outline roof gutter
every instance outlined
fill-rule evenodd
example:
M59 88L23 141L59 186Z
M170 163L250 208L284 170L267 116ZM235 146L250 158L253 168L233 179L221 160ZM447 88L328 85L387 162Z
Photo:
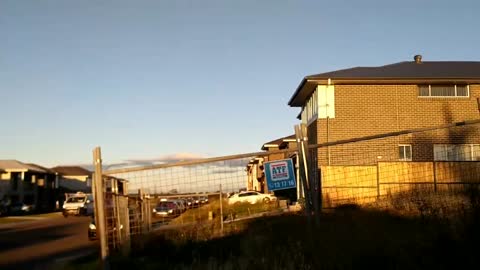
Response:
M309 82L315 82L319 84L327 83L324 84L367 84L365 83L372 84L414 84L437 83L480 83L480 78L440 78L442 79L434 78L427 78L429 77L421 78L406 78L384 77L378 78L340 78L332 80L328 78L310 79Z
M291 98L288 103L289 106L294 107L300 107L298 104L298 100L297 100L303 89L311 83L314 82L315 84L328 85L332 84L332 80L328 78L324 79L310 79L312 78L305 77L297 88L294 94ZM312 93L309 93L305 96L310 96L313 92L312 90Z

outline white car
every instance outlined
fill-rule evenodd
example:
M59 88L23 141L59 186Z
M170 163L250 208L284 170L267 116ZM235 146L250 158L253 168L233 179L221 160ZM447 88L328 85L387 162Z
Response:
M66 200L63 205L63 214L66 218L70 215L93 215L94 206L93 202L93 198L92 194L87 194L80 192L78 192L69 196Z
M271 194L266 194L260 193L256 191L245 191L235 194L228 198L228 202L229 204L242 203L247 202L253 204L261 202L266 203L267 203L278 200L276 199L278 198Z

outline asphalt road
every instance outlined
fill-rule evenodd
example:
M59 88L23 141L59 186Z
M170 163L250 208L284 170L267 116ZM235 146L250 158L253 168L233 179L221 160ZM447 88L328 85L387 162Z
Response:
M98 241L92 241L88 240L87 231L90 217L71 217L65 218L59 214L48 217L16 223L0 224L0 269L50 269L57 265L63 264L69 260L76 257L93 253L98 251Z

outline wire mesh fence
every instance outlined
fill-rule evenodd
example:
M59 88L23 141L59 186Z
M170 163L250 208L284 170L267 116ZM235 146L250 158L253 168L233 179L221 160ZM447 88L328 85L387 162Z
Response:
M275 194L268 189L263 170L263 163L273 159L295 157L296 151L278 151L270 153L256 153L191 161L187 161L170 164L160 164L144 167L122 168L124 169L104 171L105 193L105 210L108 244L110 248L117 249L125 239L129 240L150 231L159 231L174 230L195 233L194 238L211 238L230 232L236 228L236 222L258 216L281 213L287 208L289 203L296 200L297 189L283 190ZM122 191L117 187L122 186Z
M367 137L326 143L305 145L297 148L278 151L253 153L232 156L119 169L104 171L104 187L106 231L109 247L115 249L135 247L136 241L148 232L174 232L178 238L193 239L209 239L237 231L242 220L285 212L292 204L301 205L308 216L319 211L348 205L387 210L409 215L440 215L444 217L451 217L472 207L474 194L478 194L480 183L480 124L464 124L386 134L377 134ZM265 162L289 158L293 160L295 165L296 187L272 192L267 186ZM304 133L298 132L297 145L306 142Z
M318 145L309 147L309 155L313 164L311 174L321 179L321 188L323 208L332 208L347 204L386 209L411 214L424 214L428 212L440 212L446 215L452 215L456 210L469 207L469 194L478 190L480 182L480 151L479 124L474 124L455 126L424 131L407 133L400 135L389 135L379 138L327 144L327 146Z

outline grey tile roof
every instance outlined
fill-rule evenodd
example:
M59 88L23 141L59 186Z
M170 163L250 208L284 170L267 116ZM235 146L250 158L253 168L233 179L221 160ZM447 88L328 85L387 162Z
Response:
M422 62L419 64L413 61L406 61L388 65L376 67L357 67L307 76L306 78L311 79L321 78L328 79L380 79L384 78L389 79L421 79L425 78L434 79L443 79L450 78L461 79L459 78L472 79L476 78L480 80L480 62L440 61L434 61Z
M428 81L433 80L448 80L467 83L471 82L480 83L480 61L423 61L419 64L414 61L406 61L388 65L373 67L357 67L306 76L302 81L291 98L288 104L293 107L301 107L309 96L313 93L314 87L309 81L322 80L326 80L331 79L334 84L340 81L346 83L354 80L357 84L363 81L373 81L377 80L383 83L388 82L392 83L397 82L413 80L423 80Z

